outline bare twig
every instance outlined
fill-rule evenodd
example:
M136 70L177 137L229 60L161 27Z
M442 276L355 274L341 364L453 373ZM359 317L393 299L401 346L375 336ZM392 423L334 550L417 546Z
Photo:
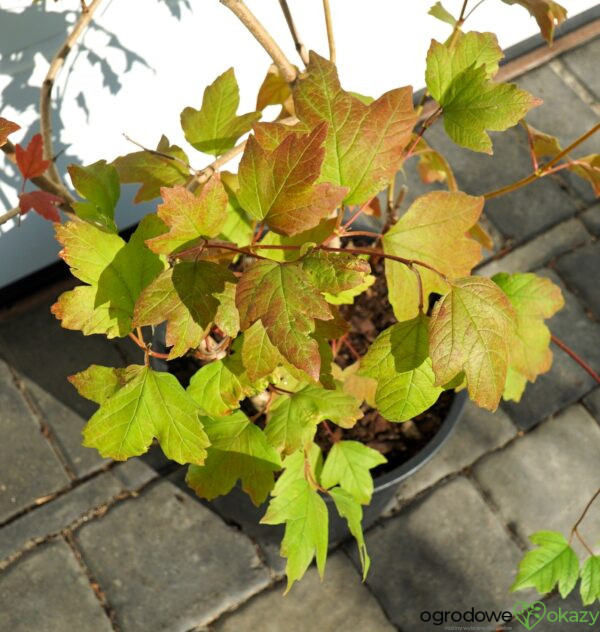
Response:
M54 162L51 113L51 96L53 85L61 70L69 53L90 22L96 9L103 0L93 0L82 12L73 29L54 57L51 63L41 88L40 97L40 122L44 148L44 157L51 161L48 170L49 178L62 187L60 193L64 194L64 186Z
M0 225L1 225L7 222L11 219L17 216L20 212L20 208L17 207L12 209L1 215L0 216Z
M193 191L199 186L206 182L224 165L238 155L243 152L246 144L246 140L244 140L201 170L196 172L196 174L188 181L187 186L188 190Z
M274 39L242 0L220 0L222 4L231 10L240 20L265 50L279 69L283 78L289 83L293 83L297 77L297 70L290 62Z
M308 52L305 46L302 42L297 31L288 5L287 0L280 0L281 7L297 51L304 65L309 64L309 59Z
M333 26L329 0L323 0L323 7L325 19L327 34L328 43L329 49L329 58L332 63L336 63L336 49L334 36L333 31Z

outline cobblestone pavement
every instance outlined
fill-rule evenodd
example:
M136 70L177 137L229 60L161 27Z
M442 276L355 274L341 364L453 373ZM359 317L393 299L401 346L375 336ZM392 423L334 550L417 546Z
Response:
M234 495L207 506L184 491L181 469L171 469L156 453L121 464L107 461L79 445L83 418L92 411L64 378L92 363L120 365L138 358L129 344L63 331L48 310L62 287L54 287L7 312L0 323L0 571L0 632L143 632L219 630L302 631L418 631L442 628L420 622L421 611L483 609L510 610L518 598L508 592L529 534L540 527L568 529L600 480L600 389L582 369L556 348L553 369L528 389L520 405L505 405L493 415L469 405L454 435L430 463L404 483L385 515L366 535L373 564L366 584L360 582L353 545L343 545L330 555L325 581L321 584L314 568L284 599L281 560L278 554L278 530L256 524L238 525L233 518ZM599 371L600 367L600 241L600 203L594 203L590 190L562 172L487 204L487 217L502 257L487 260L481 273L533 269L562 285L568 305L549 323L553 331ZM564 144L587 130L598 119L600 38L518 78L518 83L546 101L529 118L538 129L557 133ZM450 156L461 188L475 194L496 188L529 173L528 151L522 129L494 135L495 156L489 157L457 149L435 125L428 133L430 142ZM584 526L596 539L600 531L600 510L590 514ZM596 137L582 151L600 150ZM422 187L409 172L414 195ZM547 607L561 605L553 596Z

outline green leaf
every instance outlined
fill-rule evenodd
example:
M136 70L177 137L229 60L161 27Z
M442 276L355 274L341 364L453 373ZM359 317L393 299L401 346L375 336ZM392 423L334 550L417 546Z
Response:
M456 23L456 19L443 7L442 3L438 0L435 4L430 7L428 14L454 27Z
M134 371L129 367L134 377L105 401L84 427L84 446L96 448L103 457L122 460L145 453L151 445L153 438L157 438L165 455L176 462L202 464L206 456L206 448L209 444L196 404L173 375L154 371L147 366Z
M185 354L188 350L197 348L208 332L211 325L217 318L219 308L223 305L221 301L228 286L234 291L236 278L226 267L208 261L182 262L166 270L144 289L136 302L133 322L135 326L156 325L167 321L166 344L171 347L169 359L175 358ZM238 312L230 299L227 307L234 312Z
M359 375L377 379L377 387L375 398L376 407L386 419L396 422L407 421L431 407L437 400L443 388L436 384L429 352L428 318L422 314L411 320L398 323L383 331L375 340L361 361Z
M88 284L62 294L51 309L64 328L80 330L86 335L101 333L110 338L127 336L132 330L132 320L136 301L141 293L164 268L164 262L146 247L145 241L162 231L162 223L155 215L145 216L127 244L117 235L106 232L86 222L69 222L56 228L57 239L63 246L60 255L70 267L73 275Z
M388 462L386 458L379 452L357 441L348 441L344 440L334 443L326 459L321 475L321 483L326 488L330 488L338 484L358 502L365 505L370 503L373 490L373 480L369 470L379 465Z
M215 237L220 234L225 222L228 197L217 173L203 187L198 196L181 186L170 188L161 188L161 195L164 201L157 209L157 215L169 227L169 231L148 241L149 248L159 254L171 254L191 245L201 237Z
M257 319L261 321L271 342L290 363L318 381L321 363L317 341L309 335L315 331L315 318L326 320L332 319L331 310L317 289L313 286L308 277L299 264L291 263L280 264L272 261L262 260L251 265L238 280L236 302L240 315L241 330L247 330Z
M249 131L254 123L261 118L261 112L253 112L238 116L237 111L239 104L239 89L233 68L229 68L205 89L200 110L196 110L190 107L185 108L181 114L181 125L187 141L197 150L214 155L220 155L231 149L242 135Z
M584 605L589 605L600 599L600 557L592 554L585 562L581 570L581 583L580 590L582 601Z
M283 362L283 358L277 349L271 342L264 327L260 321L256 321L244 334L241 354L243 364L251 381L256 381L269 375Z
M520 273L512 274L500 273L491 278L507 296L515 311L516 315L514 335L510 347L510 370L522 377L521 381L516 375L511 375L504 397L519 400L522 392L520 385L524 386L524 380L535 381L537 376L549 370L552 362L552 353L550 349L551 333L543 321L552 316L563 307L564 301L560 288L549 280L530 273Z
M534 17L540 29L541 34L550 45L553 40L555 27L559 25L567 19L567 10L561 5L553 0L502 0L507 4L516 4L520 5L529 11L530 15Z
M239 407L241 400L246 396L252 396L263 390L267 384L267 380L249 380L242 363L240 348L243 343L243 338L235 341L232 348L233 353L219 360L213 361L200 368L191 379L187 390L189 394L205 413L211 416L220 417L228 414Z
M275 488L273 492L273 496L284 494L288 487L294 483L297 479L306 478L314 490L318 488L314 485L318 483L323 464L323 459L320 447L316 443L312 443L303 450L299 450L285 457L283 461L283 470L277 480Z
M468 32L459 34L452 47L448 44L441 44L433 39L427 57L426 81L430 94L441 104L447 91L460 74L471 67L476 68L483 66L485 70L485 77L490 79L498 70L499 62L504 56L496 37L493 33Z
M236 195L242 207L256 220L265 220L271 229L279 233L289 235L313 228L339 206L344 197L346 190L328 183L315 184L319 177L325 153L323 148L327 127L326 123L319 123L311 133L301 134L292 131L288 132L274 149L264 148L253 135L249 138L239 166L239 189Z
M487 33L468 33L460 37L456 46L432 41L427 58L426 82L428 89L442 108L446 132L457 144L476 151L492 154L492 142L485 130L502 131L518 123L530 109L542 103L527 92L519 89L513 84L494 83L489 79L497 70L502 55L494 35Z
M156 148L161 154L167 154L170 158L146 151L140 151L118 157L113 163L118 173L121 183L142 183L134 199L136 203L151 200L159 196L161 187L170 187L185 184L190 176L190 169L184 165L189 164L185 152L175 144L171 146L168 139L163 135Z
M264 434L260 428L253 424L243 412L237 411L228 416L217 419L207 419L203 425L210 441L206 462L203 466L190 465L185 482L200 496L209 500L229 493L239 478L243 489L257 506L264 502L274 484L274 472L281 468L281 461L277 452L267 442Z
M325 146L325 158L321 175L321 181L349 188L343 203L350 205L364 203L373 197L387 185L400 166L403 152L410 139L412 130L417 121L412 101L412 88L404 87L389 91L368 105L341 87L335 65L311 51L306 74L300 78L293 91L296 114L305 127L312 128L325 120L328 124Z
M309 385L290 395L280 395L270 409L267 424L265 431L269 443L279 450L289 454L310 443L316 431L317 424L325 420L329 420L344 428L352 427L363 414L360 408L360 401L346 393L337 386L335 390L328 390L316 385Z
M343 253L334 253L318 250L310 253L304 257L302 263L304 271L307 272L313 283L320 291L336 295L357 288L365 283L365 277L370 271L370 265L366 260L351 254Z
M69 165L68 171L77 193L88 201L82 202L76 202L73 206L76 213L80 218L113 232L118 232L114 220L115 208L120 196L120 189L119 178L116 168L112 165L102 160L87 166Z
M468 275L481 258L481 246L466 233L477 223L483 208L484 198L470 196L460 192L435 191L426 194L416 199L405 214L383 237L384 251L388 254L422 262L433 267L451 279ZM419 285L415 272L403 263L387 259L385 263L386 277L388 283L389 299L397 319L403 321L415 318L419 311ZM423 266L416 266L422 282L425 307L430 293L446 294L449 287L439 275Z
M530 536L530 540L540 548L527 552L520 563L516 580L511 587L511 592L533 586L540 594L550 593L558 583L560 595L565 598L574 588L579 576L579 565L578 558L566 539L561 533L550 531L539 531Z
M363 572L363 581L365 581L367 576L370 565L370 559L368 555L362 529L362 521L363 513L361 505L357 502L353 496L343 489L339 487L335 487L329 491L338 512L341 517L346 519L350 532L357 541L359 558Z
M281 546L281 555L287 558L286 571L288 582L286 592L290 589L294 582L302 577L315 556L319 573L323 577L327 555L328 535L328 511L325 502L316 490L304 478L299 478L279 491L277 485L265 516L260 521L264 524L286 524L285 533Z
M228 197L225 222L221 228L219 238L233 243L240 247L248 245L251 243L253 235L253 228L252 223L247 214L240 205L235 192L238 188L238 181L237 174L233 174L228 172L221 172L221 180Z
M504 389L509 359L510 344L514 326L515 312L508 299L495 283L486 278L473 276L452 281L450 292L435 304L430 324L430 352L437 385L447 384L461 371L465 372L469 395L479 406L492 410L496 409Z
M82 396L98 404L102 404L133 378L142 367L137 365L130 366L124 369L96 365L92 365L85 370L67 378Z

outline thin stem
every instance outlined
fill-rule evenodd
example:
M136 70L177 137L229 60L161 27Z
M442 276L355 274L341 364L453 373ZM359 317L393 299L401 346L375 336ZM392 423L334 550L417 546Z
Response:
M485 2L485 0L479 0L479 2L474 6L471 9L464 17L463 22L467 20L473 13L477 8Z
M527 135L528 145L529 145L530 155L534 172L537 172L539 168L537 157L535 153L534 146L534 141L533 136L529 127L522 119L521 123L525 130Z
M66 58L91 21L92 16L103 0L93 0L80 15L73 29L53 58L41 88L40 95L40 123L43 140L44 156L50 163L48 170L49 177L57 184L64 188L60 175L54 162L51 111L51 95L54 83L64 65Z
M465 18L466 9L468 4L468 0L463 0L463 2L460 14L457 22L462 24L464 22Z
M322 424L332 442L335 443L339 441L340 440L334 433L326 420L325 419L322 423Z
M577 520L572 527L569 542L571 542L575 534L580 541L588 551L590 554L594 555L594 554L585 542L581 536L578 531L579 526L583 521L590 508L596 500L600 495L600 488L595 492L586 505L583 511Z
M342 344L346 346L356 360L360 360L361 358L360 354L358 352L350 342L347 337L347 335L346 335L341 338L341 340Z
M415 274L417 282L418 288L419 298L419 302L418 309L420 314L423 313L424 303L424 294L422 278L418 268L410 264L409 268Z
M279 69L284 80L292 84L297 79L297 70L286 57L282 50L270 34L242 0L220 0L222 4L232 11L245 26L266 51Z
M302 42L300 38L288 5L287 0L279 0L281 8L292 37L297 52L305 66L308 65L309 61L308 51Z
M340 233L339 237L346 237L351 238L355 236L365 236L372 237L378 239L382 237L381 233L370 231L351 231L349 232L344 232Z
M558 347L568 355L582 368L600 385L600 376L572 349L561 340L552 333L551 339Z
M342 231L347 229L366 209L369 205L372 200L368 200L367 202L363 203L355 213L350 217L348 221L339 227ZM342 217L342 214L339 215Z
M421 128L412 144L404 157L404 160L408 159L413 153L424 134L427 129L438 119L442 112L442 109L440 105L423 123Z
M594 555L593 551L586 542L577 529L575 529L574 534L578 539L582 545L587 551L590 555Z
M123 137L128 141L144 151L148 153L168 160L180 164L190 171L192 174L199 175L201 172L195 169L189 165L186 161L182 159L177 156L169 154L156 150L148 148L143 145L137 141L128 136L127 134L123 133Z
M332 63L336 63L336 50L331 12L329 0L323 0L323 7L326 26L328 43L329 51L329 58Z
M600 129L600 121L590 129L575 140L566 148L558 154L551 160L536 171L529 175L515 182L483 195L486 200L491 199L516 190L532 182L553 172L552 167L563 158L569 154L572 150L585 141Z
M0 216L0 225L1 225L7 222L14 217L19 215L20 211L20 209L21 208L17 207L12 209L1 215Z

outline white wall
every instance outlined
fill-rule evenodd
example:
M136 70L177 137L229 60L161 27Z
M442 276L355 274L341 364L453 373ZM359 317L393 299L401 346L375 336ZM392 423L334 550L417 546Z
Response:
M243 111L253 110L258 87L271 60L239 22L218 0L107 0L95 16L95 25L87 32L77 50L72 52L55 88L59 146L67 147L66 156L58 163L63 169L68 162L78 161L84 164L136 150L122 138L122 132L151 147L163 132L190 151L191 163L199 168L211 160L188 147L179 126L179 113L186 105L199 107L204 87L228 67L234 66L240 85ZM431 38L444 39L451 28L426 14L432 0L331 0L341 81L346 88L373 96L400 85L422 86L426 52ZM35 6L28 0L0 0L0 115L19 122L25 130L10 137L16 141L35 132L37 116L37 91L51 58L74 19L80 0L46 0ZM13 223L0 227L0 287L55 261L57 249L50 225L30 212L18 226ZM504 48L537 32L536 24L521 7L509 7L498 0L487 0L467 22L471 30L491 30L497 33ZM328 54L321 0L288 0L304 43L324 55ZM297 59L277 0L246 0L249 6L271 31L294 63ZM131 203L133 187L126 187L117 215L122 228L153 208L153 203L135 208ZM10 165L0 172L0 206L15 207L14 173ZM596 4L595 0L562 0L572 16ZM462 0L444 0L444 6L457 15ZM177 8L181 14L179 19L172 14Z

